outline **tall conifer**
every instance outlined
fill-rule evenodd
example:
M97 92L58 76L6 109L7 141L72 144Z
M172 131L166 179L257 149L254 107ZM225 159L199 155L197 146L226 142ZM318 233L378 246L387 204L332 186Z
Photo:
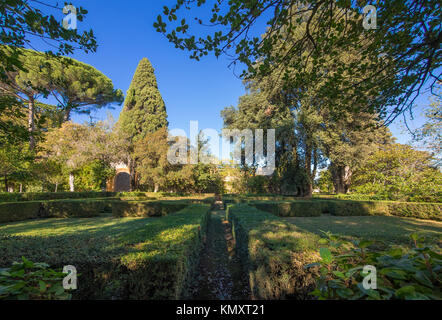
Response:
M135 72L124 103L124 107L119 120L120 129L132 143L144 138L146 134L154 132L160 128L168 126L167 116L165 104L159 91L156 78L154 73L154 69L147 58L143 58L140 62Z

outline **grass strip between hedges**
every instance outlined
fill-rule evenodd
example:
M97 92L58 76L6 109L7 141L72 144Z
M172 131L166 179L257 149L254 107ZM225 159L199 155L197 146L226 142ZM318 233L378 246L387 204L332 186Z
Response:
M210 210L210 205L192 205L173 214L159 218L126 218L122 219L102 218L84 219L56 219L28 221L0 227L0 266L5 267L24 256L36 262L45 262L54 267L61 267L65 265L74 265L80 275L78 282L79 289L74 294L74 298L81 299L178 299L186 296L189 282L196 268L203 238L206 232L208 217ZM46 236L37 231L35 224L45 224L45 228L55 228L65 223L71 225L59 234L50 234ZM26 236L22 229L30 223L32 236ZM86 224L75 233L69 232L77 224ZM90 225L92 219L96 222L102 219L105 225L96 224ZM18 235L14 235L14 229Z
M261 211L246 204L236 204L227 206L226 216L232 225L232 229L236 244L236 251L245 267L245 271L249 276L252 295L256 299L283 299L287 298L308 299L308 294L315 285L314 280L314 275L304 269L304 265L319 260L317 252L319 237L295 226L270 213Z

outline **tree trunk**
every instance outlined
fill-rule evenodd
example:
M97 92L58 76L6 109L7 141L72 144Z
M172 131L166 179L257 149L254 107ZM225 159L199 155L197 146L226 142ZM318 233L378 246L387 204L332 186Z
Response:
M5 173L4 178L5 188L5 192L9 192L9 188L7 175Z
M20 190L19 188L20 191L18 192L22 193L23 191L23 184L20 184Z
M135 160L129 159L129 165L128 165L130 172L130 186L131 192L136 190L137 188L137 181L135 167Z
M71 107L67 107L64 114L63 118L63 122L67 122L70 121L70 116L72 108Z
M350 187L351 181L352 172L349 166L343 165L335 165L332 163L330 167L335 193L344 193L344 194L348 193Z
M75 191L74 186L74 174L71 172L69 175L69 180L70 192L74 192Z
M29 100L28 107L29 108L28 113L28 121L29 141L29 148L31 151L34 150L35 146L35 139L34 135L35 129L35 120L34 122L35 114L35 102L33 97L32 96Z
M159 186L156 182L154 185L154 193L157 193L159 189Z
M55 192L54 190L55 194L58 190L58 182L56 182L55 185Z
M312 169L311 167L312 165L312 150L313 148L311 143L307 141L306 145L305 154L305 170L307 174L307 180L306 191L304 195L304 196L309 197L311 197L313 193Z

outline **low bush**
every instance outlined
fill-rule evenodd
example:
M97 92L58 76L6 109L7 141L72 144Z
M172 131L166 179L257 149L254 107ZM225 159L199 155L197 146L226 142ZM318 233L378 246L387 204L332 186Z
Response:
M115 217L157 217L164 216L169 214L180 210L186 207L192 203L185 201L141 201L143 202L135 201L116 201L112 203L112 215Z
M234 237L236 241L236 251L249 277L251 291L254 299L283 299L287 298L304 299L309 298L308 294L314 286L314 280L315 274L303 268L305 264L316 261L319 257L314 251L319 237L309 232L302 230L274 215L244 204L228 205L226 213L228 219L231 223Z
M41 212L40 216L50 218L70 218L75 217L80 218L95 217L106 210L107 201L101 200L63 200L61 201L49 201L41 203Z
M11 202L9 203L0 203L0 223L17 221L31 219L40 218L41 202Z
M59 200L64 199L79 199L102 198L114 197L118 196L118 193L112 192L101 192L91 191L89 192L53 192L31 193L0 193L0 202L8 202L31 201Z
M442 281L442 272L440 267L442 263L442 258L439 247L422 245L419 235L415 233L410 236L415 246L406 248L398 247L390 247L385 250L377 250L372 241L359 241L347 242L332 234L327 234L327 238L321 239L321 243L328 244L328 248L320 248L321 261L306 266L307 270L317 269L321 275L317 279L317 286L310 294L320 299L349 299L354 300L358 299L379 300L401 299L412 300L441 300L440 286ZM368 275L364 273L364 266L376 266L376 274L372 274L376 279L376 288L363 287L364 277ZM374 272L370 269L369 273Z
M0 300L66 300L71 299L71 294L64 289L62 285L62 281L66 274L49 268L49 265L42 263L33 263L22 256L22 262L14 262L11 267L2 269L0 273Z
M403 217L411 217L415 218L436 220L441 221L442 219L442 204L438 203L423 203L401 202L379 201L353 201L338 200L334 201L327 201L329 210L332 215L341 216L352 216L375 215L389 215Z
M108 217L85 219L64 219L37 221L31 221L0 227L0 266L7 266L25 256L34 261L43 261L55 268L71 265L75 266L79 275L78 289L72 293L74 299L178 299L188 297L188 286L195 272L207 227L208 215L210 211L210 205L192 205L182 210L159 219L127 218L115 219ZM23 229L30 224L27 233Z
M257 208L257 209L271 213L281 217L305 217L320 216L323 211L326 210L324 205L327 204L317 201L307 201L299 200L301 201L283 202L273 202L265 201L267 202L252 201L248 203L248 204Z
M19 221L31 219L46 218L88 217L94 217L103 212L110 212L113 200L103 200L88 199L84 200L65 200L43 201L32 201L16 202L0 203L0 223Z

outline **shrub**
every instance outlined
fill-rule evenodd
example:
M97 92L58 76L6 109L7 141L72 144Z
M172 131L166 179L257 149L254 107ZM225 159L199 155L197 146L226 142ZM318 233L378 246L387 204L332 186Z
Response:
M377 201L352 201L338 200L336 201L327 201L330 213L337 216L352 216L375 215L392 215L402 217L410 217L423 219L442 220L442 204L436 203L415 203L399 202Z
M299 200L301 201L283 202L249 202L249 205L256 207L257 209L271 213L281 217L305 217L320 216L324 209L324 203L317 201L307 201Z
M305 270L303 266L310 262L316 261L318 257L314 252L319 237L284 221L274 215L244 204L228 205L226 214L228 219L232 224L233 235L236 241L236 251L245 269L245 272L249 275L251 291L254 299L280 299L289 298L306 299L314 284L314 273Z
M121 258L121 263L129 270L128 280L129 299L178 299L190 295L187 291L191 280L194 275L199 259L199 254L203 244L202 240L207 228L208 214L211 208L206 205L193 205L181 211L154 221L138 232L133 232L124 237L122 242L137 243L143 249L131 253Z
M306 269L318 268L320 275L317 279L317 287L310 294L321 299L358 299L381 300L397 299L426 300L430 299L441 300L440 286L442 273L440 266L442 262L439 248L424 246L419 243L419 236L415 234L410 235L414 243L414 248L391 247L386 250L378 250L372 248L373 243L369 241L355 241L351 243L344 241L333 235L327 234L329 239L321 239L322 243L333 244L329 246L333 251L328 248L321 248L320 253L322 260L318 263L307 265ZM376 266L376 275L377 289L367 289L362 286L364 277L363 268L367 265Z
M37 218L40 216L41 202L11 202L9 203L0 203L0 223L17 221Z
M176 201L145 201L141 202L135 201L116 201L112 203L112 215L115 217L155 217L164 216L169 214L180 210L190 205L190 202Z
M94 200L64 200L60 201L49 201L41 203L42 209L41 217L56 218L81 217L94 217L98 216L101 212L105 211L106 205L106 201Z
M102 212L111 211L111 204L114 200L65 200L43 201L32 201L18 202L0 203L0 223L18 221L41 218L57 218L80 217L93 217L97 216Z
M71 294L65 291L62 285L62 280L66 275L61 272L50 269L48 264L42 263L33 263L22 256L22 263L14 262L11 267L2 269L0 273L0 299L11 300L64 300L71 299Z
M65 199L80 199L99 198L103 198L114 197L118 194L114 192L101 192L91 191L89 192L53 192L31 193L0 193L0 202L7 202L30 201L58 200Z
M69 264L75 266L80 277L78 283L78 290L73 292L73 299L178 299L187 297L189 284L195 272L207 227L208 215L210 211L210 205L192 205L176 213L156 219L133 219L93 218L90 224L87 219L60 222L72 226L68 228L61 227L62 234L46 236L39 234L33 238L34 231L30 231L30 236L12 236L0 237L0 267L25 254L35 260L44 261L52 266L59 267ZM75 230L75 222L84 228ZM51 221L46 220L46 227L50 229Z

